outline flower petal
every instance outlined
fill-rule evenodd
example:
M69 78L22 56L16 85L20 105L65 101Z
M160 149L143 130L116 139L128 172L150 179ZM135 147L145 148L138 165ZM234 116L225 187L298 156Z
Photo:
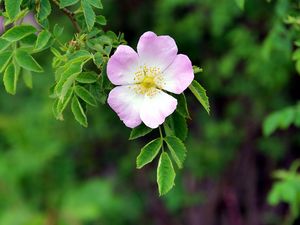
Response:
M120 45L116 50L109 60L107 66L107 74L109 79L112 83L116 85L120 85L133 84L134 82L134 74L136 71L138 67L138 59L139 59L138 55L131 47L124 45Z
M145 125L151 128L156 128L164 122L166 117L173 113L175 111L177 104L177 100L173 97L160 90L155 90L157 91L155 95L151 96L145 96L145 98L141 107L140 116Z
M172 64L163 72L164 84L162 85L162 89L176 94L180 94L181 93L190 85L194 78L194 74L192 64L190 60L186 55L180 54L176 56L176 57Z
M118 86L111 90L108 97L108 103L111 108L115 111L127 127L133 128L141 124L140 111L140 109L144 99L144 96L142 95L137 94L134 90L135 85L129 85L125 86Z
M170 65L173 61L176 56L178 51L177 46L174 40L174 39L169 36L158 36L154 33L149 31L149 32L144 33L140 38L137 46L137 50L139 57L140 55L141 65L145 64L148 66L152 66L159 67L161 71L162 71Z

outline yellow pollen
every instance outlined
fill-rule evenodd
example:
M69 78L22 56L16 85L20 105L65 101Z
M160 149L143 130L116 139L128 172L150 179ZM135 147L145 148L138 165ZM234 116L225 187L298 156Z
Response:
M134 86L134 89L137 94L141 94L149 96L149 97L155 95L162 86L164 83L163 77L161 72L159 68L155 67L148 67L144 65L145 66L140 66L136 72L135 73L134 81L135 81L136 86Z
M155 80L154 82L154 77L152 76L145 76L143 80L140 84L142 86L144 87L142 88L148 89L154 87L156 87Z

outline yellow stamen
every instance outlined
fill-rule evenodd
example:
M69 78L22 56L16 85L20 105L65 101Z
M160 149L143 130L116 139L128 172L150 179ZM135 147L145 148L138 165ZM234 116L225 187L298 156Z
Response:
M136 85L134 89L136 93L145 95L150 96L152 96L158 92L158 89L161 89L163 83L163 77L161 72L159 68L155 67L140 66L136 73L135 74L134 80L137 85Z

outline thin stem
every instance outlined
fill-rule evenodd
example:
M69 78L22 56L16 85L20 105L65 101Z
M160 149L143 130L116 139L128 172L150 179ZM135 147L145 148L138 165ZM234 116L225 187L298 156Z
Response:
M68 16L77 32L79 33L81 30L81 29L75 18L74 19L75 13L71 11L66 8L60 8L60 5L58 1L57 0L53 0L51 1L61 9L59 10L62 10L64 14Z
M160 136L163 142L163 134L160 126L159 125L159 130ZM162 144L162 150L164 153L164 141Z

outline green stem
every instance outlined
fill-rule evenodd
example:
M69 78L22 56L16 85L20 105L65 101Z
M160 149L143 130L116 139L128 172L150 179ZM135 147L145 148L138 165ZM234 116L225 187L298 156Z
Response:
M160 125L159 127L159 130L160 136L163 142L162 145L162 150L164 153L164 143L163 138L164 140L163 135Z

